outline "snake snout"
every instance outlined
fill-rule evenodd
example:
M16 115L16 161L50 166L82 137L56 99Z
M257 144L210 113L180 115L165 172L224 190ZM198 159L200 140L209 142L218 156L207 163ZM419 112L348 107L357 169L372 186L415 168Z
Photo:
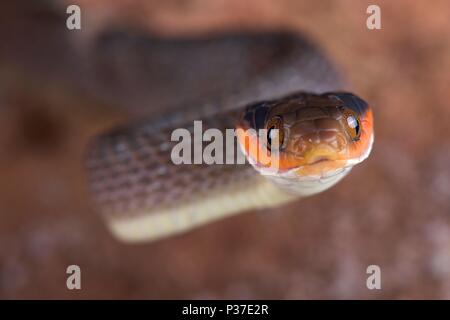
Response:
M331 160L335 159L344 152L347 148L348 143L347 138L344 132L342 132L342 127L337 120L329 118L324 118L315 120L303 121L291 127L290 133L291 143L286 147L298 156L305 159L310 159L306 162L315 162L323 160Z

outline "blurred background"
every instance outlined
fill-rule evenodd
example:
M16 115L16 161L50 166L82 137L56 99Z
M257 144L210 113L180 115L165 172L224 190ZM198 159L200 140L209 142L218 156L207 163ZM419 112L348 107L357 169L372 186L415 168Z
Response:
M154 298L297 299L309 298L330 299L361 299L450 298L450 1L377 1L215 0L139 1L77 0L5 1L0 8L0 298ZM94 49L99 34L109 30L136 30L151 34L187 36L230 30L268 30L287 28L301 31L317 42L340 68L357 93L374 106L376 138L372 155L336 187L324 193L265 214L253 212L226 219L177 237L149 244L123 245L109 235L99 215L90 206L82 163L83 149L91 136L130 117L134 110L127 108L126 81L120 82L120 75L131 77L140 66L127 67L133 56L108 61ZM70 3L81 6L82 31L69 31L66 27L66 8ZM72 264L80 265L82 272L82 291L66 289L66 267ZM381 6L382 30L371 31L366 28L366 8L370 3ZM382 274L382 290L368 290L366 268L372 264L380 265Z

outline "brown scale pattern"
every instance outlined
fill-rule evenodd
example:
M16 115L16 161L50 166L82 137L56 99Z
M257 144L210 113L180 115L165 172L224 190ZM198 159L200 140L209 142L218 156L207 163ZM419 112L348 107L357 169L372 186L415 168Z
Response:
M171 158L172 147L178 142L170 142L171 131L175 128L154 128L150 122L140 126L131 125L109 135L104 135L98 138L91 146L87 165L90 173L90 182L93 194L105 214L125 215L151 208L157 207L161 208L173 206L177 203L203 197L212 192L224 191L231 185L236 186L236 181L245 181L255 175L249 164L241 165L222 165L190 164L176 165L172 163ZM219 128L223 133L226 128L233 129L240 111L233 111L217 120L217 117L202 118L203 130L210 128ZM193 139L193 124L189 121L180 124L179 128L189 128ZM240 152L236 142L235 152Z

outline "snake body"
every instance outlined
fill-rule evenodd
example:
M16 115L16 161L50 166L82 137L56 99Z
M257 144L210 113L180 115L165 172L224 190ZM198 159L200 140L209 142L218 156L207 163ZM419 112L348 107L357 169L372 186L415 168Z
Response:
M332 64L319 49L299 35L282 32L216 36L202 39L162 39L148 38L128 39L129 46L136 46L138 52L147 52L145 64L151 73L146 94L149 105L171 108L164 114L141 119L99 135L88 147L87 165L93 197L114 235L126 242L148 241L183 232L225 216L255 209L273 207L326 190L345 176L351 168L369 155L373 140L371 110L365 102L352 94L342 92L345 87ZM195 137L194 120L201 120L203 132L210 127L224 133L231 128L241 129L241 134L235 134L238 147L234 150L233 161L242 153L250 163L242 164L174 164L171 155L178 141L173 141L172 131L182 127ZM262 164L250 147L255 147L259 154L267 150L268 142L250 133L249 129L275 129L269 138L278 139L280 144L276 150L270 149L269 156L278 155L280 162L276 172ZM192 159L207 146L209 142L202 142L202 149L192 149ZM272 134L283 132L283 139Z

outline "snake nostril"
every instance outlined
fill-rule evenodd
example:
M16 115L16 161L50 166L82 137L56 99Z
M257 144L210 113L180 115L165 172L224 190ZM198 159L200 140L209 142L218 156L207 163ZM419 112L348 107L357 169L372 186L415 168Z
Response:
M307 147L307 142L303 139L298 139L295 144L295 153L298 154L302 154L306 151Z
M341 151L346 148L347 142L345 138L342 134L337 134L335 137L335 138L332 143L333 143L332 146L339 151Z

